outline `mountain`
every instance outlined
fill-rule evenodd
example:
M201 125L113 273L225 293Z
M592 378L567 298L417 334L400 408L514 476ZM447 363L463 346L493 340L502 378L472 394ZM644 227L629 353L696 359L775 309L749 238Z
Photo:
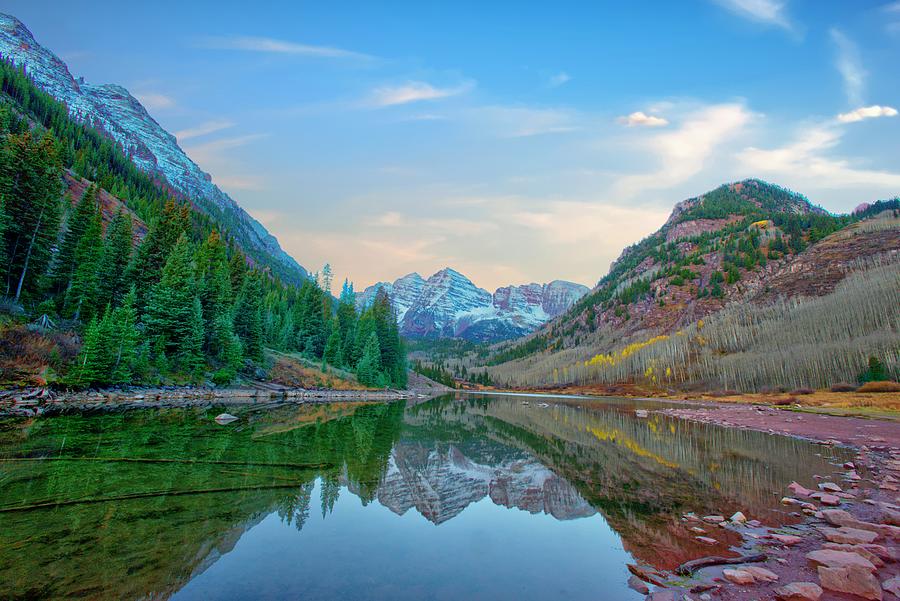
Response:
M863 379L869 364L884 364L888 374L900 372L896 352L900 332L900 202L896 199L864 205L849 215L832 215L795 192L755 178L721 186L704 194L678 203L666 223L655 233L624 250L595 288L562 314L526 338L499 346L487 359L466 358L466 368L485 368L493 380L528 386L641 384L653 387L696 387L757 390L763 387L814 388Z
M380 289L389 295L396 310L401 332L404 336L414 338L462 338L472 341L490 342L516 338L528 333L565 311L587 292L588 288L579 284L558 280L545 284L531 284L501 287L493 295L453 269L444 268L425 280L415 272L392 282L381 282L369 287L359 295L357 301L360 307L368 306Z
M52 52L36 42L31 32L15 17L0 13L0 54L2 58L24 68L37 85L52 96L66 104L72 116L106 133L122 147L136 165L171 190L174 195L187 199L233 237L252 260L265 266L287 281L300 282L308 273L281 248L277 240L266 229L212 182L211 177L189 158L179 146L175 137L160 126L150 115L142 104L123 87L112 84L91 84L73 77L64 62Z

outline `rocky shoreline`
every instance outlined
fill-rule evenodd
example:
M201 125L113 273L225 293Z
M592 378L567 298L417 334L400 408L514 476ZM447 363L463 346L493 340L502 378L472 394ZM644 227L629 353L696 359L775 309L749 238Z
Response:
M267 404L294 404L355 401L383 402L388 401L430 398L444 391L434 388L417 388L406 390L349 390L293 388L269 383L258 383L246 387L226 388L186 387L129 388L67 392L56 391L46 388L34 388L0 391L0 417L26 417L77 414L112 413L144 408L175 408Z
M647 601L699 601L761 599L803 600L840 600L863 599L887 601L900 597L900 423L820 415L798 415L767 407L738 407L711 404L703 407L661 409L659 413L726 427L750 428L776 434L802 437L827 445L843 445L856 449L856 459L836 466L833 473L816 475L810 483L785 483L784 491L776 491L787 511L804 521L791 527L767 526L739 512L731 516L685 514L680 520L689 525L699 541L715 545L719 531L726 529L741 535L742 544L731 547L733 558L705 558L683 565L670 574L646 565L630 564L632 589L647 595Z

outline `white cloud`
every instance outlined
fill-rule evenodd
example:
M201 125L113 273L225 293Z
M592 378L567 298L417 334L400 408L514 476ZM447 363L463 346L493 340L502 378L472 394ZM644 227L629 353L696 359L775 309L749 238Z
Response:
M830 29L830 35L837 48L837 53L835 65L843 79L845 93L850 104L856 106L863 104L863 95L866 76L856 44L837 28Z
M849 160L831 157L827 154L838 145L843 134L841 128L825 125L812 125L798 133L794 141L784 146L767 150L751 147L741 152L737 157L746 171L757 175L774 174L800 189L807 189L834 187L861 187L865 188L882 187L896 189L900 186L900 173L857 168Z
M687 115L677 129L653 135L643 141L641 147L648 153L657 155L659 162L658 170L647 173L620 177L615 187L619 193L629 196L648 189L665 189L683 183L703 170L708 160L714 156L721 145L741 132L754 116L741 104L733 103L708 106Z
M193 138L208 135L234 126L233 122L221 120L211 121L202 123L194 127L184 129L175 132L176 139L180 142Z
M648 115L641 111L636 111L626 116L618 117L618 122L630 127L636 126L651 127L667 126L669 122L664 118L652 115Z
M267 137L267 134L250 134L248 135L220 139L200 144L187 147L184 150L196 163L202 166L205 163L218 160L223 151L226 150L243 146L253 141Z
M837 116L838 121L845 123L849 123L858 122L868 118L889 117L897 116L898 112L895 108L887 106L873 105L866 107L862 107L846 113L842 113Z
M373 90L367 104L378 107L385 107L406 104L415 102L445 98L461 94L470 90L475 85L469 81L456 87L442 88L436 87L426 82L416 81L411 81L404 84L393 86L383 86Z
M227 190L261 190L265 189L265 184L262 177L250 175L241 175L232 174L228 175L218 175L213 177L213 180L216 185ZM266 223L261 216L257 218L263 223Z
M233 36L229 37L207 37L199 40L198 45L203 48L225 50L234 50L265 53L287 54L326 58L372 59L369 55L334 47L303 44L266 37L240 36Z
M570 75L563 71L549 77L547 84L553 88L559 87L565 84L572 79Z
M135 96L148 111L169 109L175 107L176 103L174 99L164 94L155 92L136 92Z
M716 0L717 3L734 13L745 18L759 22L774 25L788 30L792 30L792 26L785 10L785 2L777 0Z

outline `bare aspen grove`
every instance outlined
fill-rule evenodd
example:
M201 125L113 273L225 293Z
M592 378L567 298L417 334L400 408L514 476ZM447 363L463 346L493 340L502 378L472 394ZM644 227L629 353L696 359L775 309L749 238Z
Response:
M862 266L841 282L832 293L822 297L783 299L767 306L735 301L715 314L669 335L648 336L617 347L609 353L597 353L597 340L561 351L540 353L523 359L487 368L492 380L518 386L609 384L632 381L678 388L691 384L745 391L776 387L796 388L805 387L822 388L841 381L856 381L866 369L870 357L877 357L886 367L888 374L897 374L900 363L900 262L882 259L867 267Z

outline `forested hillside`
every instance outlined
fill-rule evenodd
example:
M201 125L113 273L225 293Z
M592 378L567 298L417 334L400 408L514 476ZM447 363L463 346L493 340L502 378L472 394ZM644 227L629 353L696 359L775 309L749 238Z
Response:
M170 195L170 190L135 167L119 146L101 132L71 119L65 106L37 88L22 70L0 61L0 297L4 297L0 323L0 380L6 383L52 382L75 387L141 383L232 382L242 374L258 376L266 348L298 353L317 362L356 371L359 382L367 386L406 386L406 361L393 310L386 295L381 295L362 313L357 311L352 284L345 282L339 301L332 298L330 268L298 285L287 284L248 261L229 232L216 229L209 217Z
M597 286L568 312L527 338L493 347L490 353L470 354L457 361L472 374L486 373L493 382L515 386L610 385L630 382L662 387L693 387L756 390L766 387L826 387L836 383L871 379L870 364L880 366L880 377L897 376L900 362L900 203L897 199L866 205L851 215L831 215L795 193L756 179L727 185L677 205L669 220L658 232L625 250Z

